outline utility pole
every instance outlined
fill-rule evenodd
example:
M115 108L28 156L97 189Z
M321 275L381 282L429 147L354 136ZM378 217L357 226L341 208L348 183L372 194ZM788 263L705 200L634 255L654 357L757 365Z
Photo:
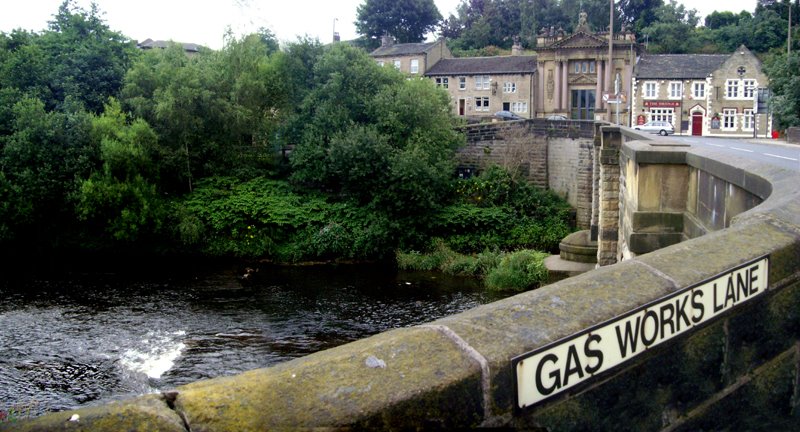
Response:
M614 4L614 0L610 0L610 6L609 29L608 42L609 46L608 63L606 70L606 88L608 92L612 87L613 54L613 26ZM612 117L612 113L611 104L607 102L607 121L611 122Z
M790 54L791 48L791 43L792 21L792 8L793 6L791 0L789 2L788 17L788 21L787 44L787 59Z

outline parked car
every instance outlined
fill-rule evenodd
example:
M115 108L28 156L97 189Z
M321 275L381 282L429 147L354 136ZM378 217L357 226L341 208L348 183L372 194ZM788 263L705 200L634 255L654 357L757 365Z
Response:
M524 119L520 116L510 111L503 110L495 113L494 116L502 120L521 120Z
M567 116L554 114L546 117L544 118L547 120L555 121L559 121L568 120Z
M663 136L674 134L674 128L672 124L668 122L664 121L651 121L644 124L634 126L634 129L656 134L656 133Z

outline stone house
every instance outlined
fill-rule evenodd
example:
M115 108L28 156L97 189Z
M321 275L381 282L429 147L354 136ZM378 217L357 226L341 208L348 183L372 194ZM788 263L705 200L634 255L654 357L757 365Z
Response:
M380 65L391 64L399 70L407 74L422 76L434 65L444 58L451 58L452 54L443 39L433 42L396 44L390 36L382 36L382 45L370 54Z
M631 124L640 124L653 120L667 121L673 124L677 133L683 133L700 136L744 136L766 135L771 128L770 119L765 110L758 112L757 105L759 94L764 95L769 84L768 79L762 70L760 61L745 46L741 46L732 54L679 54L643 55L637 64L633 85Z
M458 58L442 59L430 68L425 75L435 81L436 85L447 90L451 97L454 113L461 117L476 118L491 116L496 112L502 110L511 111L524 118L531 118L535 116L534 103L534 80L536 68L536 56L513 56Z

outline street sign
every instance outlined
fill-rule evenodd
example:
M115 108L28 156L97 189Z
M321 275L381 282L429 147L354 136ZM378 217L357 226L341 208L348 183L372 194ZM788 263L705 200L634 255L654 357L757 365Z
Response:
M524 409L537 404L626 362L652 348L674 337L704 324L731 309L762 295L768 290L769 256L764 256L731 269L713 278L680 290L602 323L512 359L516 388L516 409Z

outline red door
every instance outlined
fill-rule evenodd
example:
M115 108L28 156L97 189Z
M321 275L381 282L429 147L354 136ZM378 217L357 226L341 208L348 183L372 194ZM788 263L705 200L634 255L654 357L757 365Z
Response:
M692 136L701 136L703 128L703 117L704 117L702 112L693 112L692 115Z

